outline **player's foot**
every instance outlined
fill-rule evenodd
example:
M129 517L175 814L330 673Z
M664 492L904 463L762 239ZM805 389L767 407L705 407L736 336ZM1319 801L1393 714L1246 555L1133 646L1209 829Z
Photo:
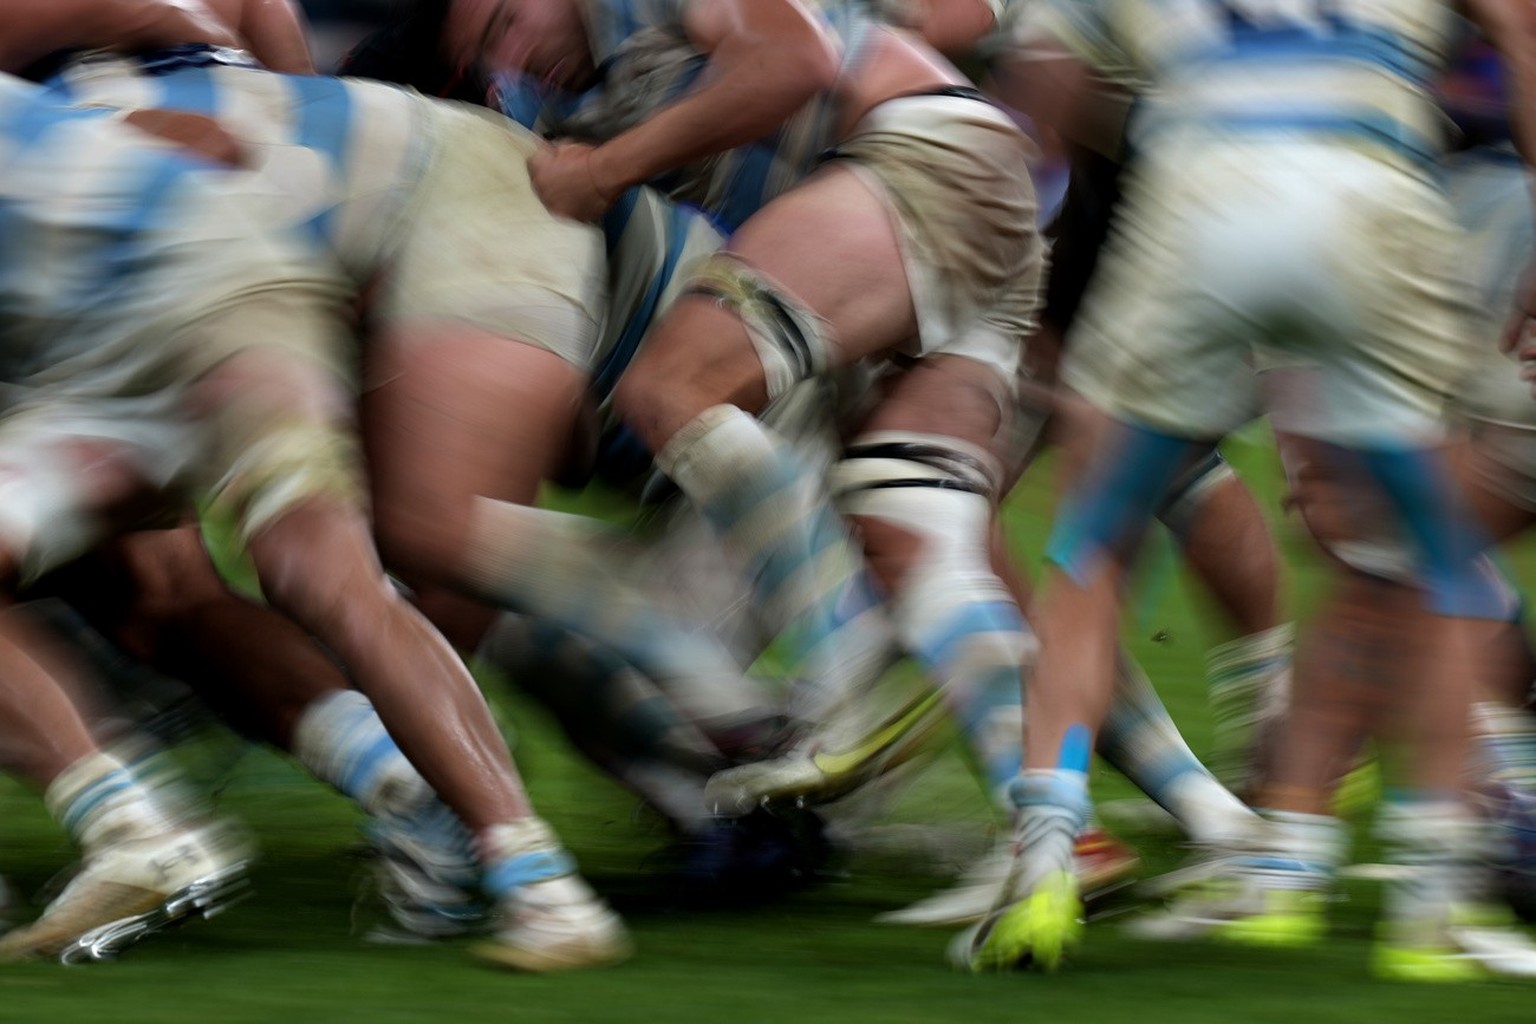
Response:
M372 870L377 894L390 921L368 932L367 940L384 943L427 942L470 934L487 928L491 905L479 894L479 867L472 846L472 837L453 812L435 799L409 818L374 819L368 830L376 858Z
M880 923L918 927L961 927L979 922L994 910L1010 869L1014 853L1012 840L1000 843L963 873L955 885L899 910L879 915L875 920ZM1140 859L1134 850L1102 830L1088 829L1078 838L1074 852L1074 869L1085 902L1123 882L1140 867Z
M1050 971L1058 969L1067 955L1080 943L1083 926L1083 906L1076 878L1070 872L1056 871L1046 875L1020 900L993 912L983 921L960 935L951 946L951 959L958 966L973 972L998 971L1027 967Z
M1492 977L1536 978L1536 948L1529 936L1511 925L1508 913L1482 909L1453 912L1453 922L1429 928L1388 921L1380 925L1372 956L1372 970L1379 977L1391 980L1440 983L1483 980Z
M142 938L196 916L212 917L238 899L245 891L248 849L221 826L205 826L112 844L88 854L79 872L35 921L0 937L0 961L56 957L66 963L109 960Z
M490 866L491 875L501 877L505 893L497 903L498 923L490 939L473 947L476 955L497 965L533 972L555 972L620 963L632 954L632 944L620 919L576 873L575 866L548 826L538 819L529 819L498 827L498 862ZM516 884L506 885L507 879L517 879Z
M1187 865L1143 885L1143 893L1167 899L1165 908L1140 916L1127 923L1125 930L1136 937L1157 941L1183 941L1208 938L1250 945L1303 947L1320 941L1327 930L1326 905L1330 875L1303 861L1270 856L1251 849L1234 850L1206 849L1195 854Z
M827 740L826 734L809 737L779 756L734 767L715 774L705 786L705 800L718 814L741 815L761 805L784 804L807 805L830 802L848 794L915 754L925 743L934 725L943 718L943 697L935 691L914 702L880 726L847 744Z

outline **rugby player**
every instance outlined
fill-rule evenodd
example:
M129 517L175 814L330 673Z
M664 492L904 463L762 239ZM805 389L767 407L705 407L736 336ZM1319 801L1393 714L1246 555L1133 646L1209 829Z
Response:
M971 731L1015 688L1028 639L1019 612L987 561L987 529L1013 415L1012 383L1021 336L1029 328L1039 257L1029 185L1015 172L1030 152L1022 135L930 50L872 21L859 5L822 5L814 14L794 3L573 4L456 4L461 50L571 89L589 85L599 63L606 69L599 98L572 120L602 145L560 144L534 167L542 195L558 210L594 217L628 184L658 178L675 197L696 199L736 232L658 327L619 385L615 403L658 462L752 568L769 633L789 631L807 686L798 695L796 714L816 723L865 687L894 657L877 601L818 482L751 418L792 383L877 354L923 354L914 366L890 380L879 409L866 419L834 486L847 493L880 583L894 594L893 618L905 644L945 684ZM788 758L722 775L714 789L723 807L749 807L765 796L832 789L832 775L814 759L828 740L813 736ZM817 153L835 144L839 157L815 169ZM774 506L773 527L753 509Z
M342 571L327 582L350 595L326 601L304 591L294 564L265 553L271 531L260 517L278 515L295 499L278 490L272 506L244 516L247 536L271 600L325 640L351 669L385 721L395 723L402 747L476 835L486 883L499 901L504 924L487 953L517 966L547 969L609 961L625 954L626 943L616 920L573 874L547 827L533 817L514 780L504 744L463 667L377 574L378 588L370 591L367 576ZM412 248L410 235L401 233L400 211L420 188L423 196L434 190L417 179L419 169L430 164L432 134L411 134L412 128L436 123L446 134L463 134L443 149L474 161L477 143L491 182L506 182L506 168L517 166L500 158L518 144L512 133L458 112L427 113L425 102L382 89L374 108L372 140L387 148L371 154L379 158L351 167L384 180L348 180L344 172L306 195L315 205L298 212L312 218L310 230L336 230L326 240L335 273L325 280L350 273L352 288L374 274L385 251L405 270L424 245L434 245L440 224L428 224L433 204L413 208L422 234L435 238ZM540 210L531 219L518 213L515 201L490 211L516 218L517 229L526 237L539 229L538 217L549 225L542 237L555 249L573 253L562 279L565 301L573 303L565 319L577 327L591 316L582 305L587 289L581 256L592 244L584 231L556 225ZM350 528L364 524L356 509L358 493L350 488L357 483L342 434L316 437L297 429L256 449L265 458L314 459L315 453L330 453L335 484L353 503L340 520ZM266 367L255 359L227 360L209 377L220 386L209 404L225 421L255 400L279 401L296 383L276 390L242 388L247 373L259 378ZM442 292L409 292L409 285L422 286L429 275L418 272L377 306L403 319L415 318L430 333L435 301L454 304L454 316L464 308ZM338 86L320 95L299 84L303 79L266 78L268 109L290 105L297 95L321 105L328 100L332 110L362 110L367 101L348 107L353 95L337 93ZM437 713L430 716L414 714L412 701L421 701L421 679L444 678L452 680L453 701L436 700ZM322 394L306 379L310 416L325 419L341 414L330 379ZM290 196L275 188L266 197L266 214L289 224L295 216ZM317 148L338 162L347 140L333 136L316 140ZM369 647L362 634L386 623L391 642ZM249 477L244 465L236 476L266 486L263 462L256 458ZM325 502L316 514L319 526L337 532L336 515ZM259 430L267 411L234 419L239 430ZM278 166L296 151L278 146L262 154L259 144L250 150L254 156L274 156ZM350 548L331 539L332 558L349 558L372 547ZM439 208L440 217L462 230L466 222ZM454 286L471 284L469 274L449 274ZM366 192L372 206L344 201ZM103 64L94 69L110 82L112 74ZM327 324L334 324L335 312L324 308ZM313 360L295 364L312 374ZM501 194L517 193L514 179ZM552 316L547 307L539 315L544 321ZM314 132L314 122L296 127ZM484 214L469 224L487 224ZM525 289L530 275L518 274ZM300 168L312 175L314 164ZM238 448L249 459L251 448Z
M1084 98L1085 67L1130 71L1152 85L1136 120L1137 165L1121 221L1078 322L1064 376L1110 423L1075 483L1051 541L1049 595L1039 622L1044 647L1027 739L1029 767L1015 790L1023 813L1020 862L1005 898L1016 901L963 940L958 953L974 966L1057 965L1079 932L1077 896L1063 852L1087 811L1086 755L1105 711L1121 574L1144 521L1192 444L1231 430L1257 408L1249 361L1252 349L1302 365L1299 385L1270 406L1277 428L1353 450L1393 510L1408 526L1432 585L1426 607L1400 623L1398 636L1417 645L1416 672L1401 692L1411 724L1399 733L1413 751L1406 798L1387 810L1413 879L1391 889L1377 966L1392 977L1450 977L1477 969L1458 919L1467 907L1458 869L1474 841L1457 789L1464 764L1468 693L1455 665L1466 655L1466 620L1499 614L1503 602L1479 572L1479 536L1438 453L1443 383L1455 370L1454 313L1447 260L1454 233L1431 185L1437 114L1423 86L1447 50L1450 10L1442 4L1401 5L1389 12L1364 5L1192 4L1152 34L1137 19L1169 17L1145 4L1107 2L1043 7L1044 33L1070 52L1039 66L1056 84L1034 106L1041 117L1063 119ZM1340 827L1314 804L1315 792L1288 789L1283 755L1263 800L1273 816L1257 845L1268 857L1250 861L1257 902L1219 926L1224 935L1305 942L1322 927L1314 893L1339 857ZM1525 48L1514 5L1477 5L1503 41Z

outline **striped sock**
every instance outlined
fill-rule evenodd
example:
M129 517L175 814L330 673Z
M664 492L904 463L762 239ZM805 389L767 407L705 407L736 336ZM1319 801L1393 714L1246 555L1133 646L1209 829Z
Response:
M315 776L357 802L366 813L376 817L406 818L434 797L434 793L396 745L365 695L354 690L336 690L314 700L305 710L295 730L291 754Z
M839 705L870 688L895 658L893 641L881 602L862 570L862 560L827 495L822 481L755 419L731 405L710 408L676 434L658 457L657 464L684 492L746 566L769 635L782 635L789 645L791 670L805 682L796 696L796 713L807 720L822 721Z
M1330 816L1283 811L1268 811L1249 851L1235 860L1235 867L1262 889L1319 892L1330 886L1347 850L1348 832L1340 819Z
M1087 772L1069 768L1024 770L1011 786L1010 795L1019 812L1017 843L1023 862L1017 892L1021 895L1031 892L1042 878L1059 871L1073 872L1073 856L1077 837L1088 821L1091 809Z
M1208 656L1207 685L1215 732L1210 765L1215 775L1228 787L1240 790L1254 782L1256 746L1267 723L1283 713L1288 702L1294 627L1288 623L1266 631L1242 637L1212 649Z
M1528 791L1536 790L1536 717L1522 709L1493 702L1479 702L1473 706L1473 720L1476 731L1479 752L1484 762L1486 774L1496 781Z
M114 757L99 752L85 756L61 772L47 787L44 797L48 810L81 849L88 852L121 841L166 833L174 827L172 819L130 769Z
M474 536L463 570L466 581L484 599L508 610L535 615L596 642L650 678L665 685L673 681L707 691L744 687L742 665L710 629L670 613L658 595L637 581L646 564L628 535L583 516L480 498L476 506Z
M1401 793L1391 794L1381 805L1376 832L1389 848L1392 862L1405 870L1385 887L1383 913L1402 940L1427 939L1459 912L1479 900L1479 858L1486 848L1486 827L1457 799L1445 795Z
M990 793L1002 792L1022 769L1023 703L1022 675L1024 658L1032 639L1017 608L1011 601L979 600L963 605L945 623L917 638L912 647L933 680L943 688L969 750L975 758Z
M1118 664L1115 685L1115 699L1099 735L1097 752L1174 817L1193 841L1217 844L1244 833L1256 823L1254 813L1219 783L1192 752L1159 698L1136 664L1122 654Z

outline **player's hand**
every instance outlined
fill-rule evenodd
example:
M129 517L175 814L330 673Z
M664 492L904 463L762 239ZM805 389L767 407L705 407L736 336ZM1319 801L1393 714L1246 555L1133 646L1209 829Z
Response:
M529 159L529 171L534 189L547 208L555 215L582 221L596 221L607 211L622 189L601 180L600 162L595 159L596 147L576 142L558 142L541 150Z
M1526 344L1533 329L1536 325L1536 263L1525 271L1522 284L1517 292L1515 304L1500 338L1500 350L1507 354L1519 354L1521 348Z
M1517 293L1515 304L1501 335L1499 344L1501 351L1518 359L1521 366L1521 378L1527 382L1536 398L1536 265L1527 270L1523 284Z
M203 115L187 112L156 109L137 109L124 115L122 120L138 129L168 141L197 156L226 166L237 167L244 163L244 151L239 141L214 119Z

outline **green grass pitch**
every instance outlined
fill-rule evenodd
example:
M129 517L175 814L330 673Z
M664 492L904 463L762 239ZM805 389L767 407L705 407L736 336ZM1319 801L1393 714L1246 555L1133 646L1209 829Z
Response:
M242 818L262 843L253 898L214 920L154 938L115 964L75 968L38 964L0 967L0 1022L123 1024L359 1022L791 1022L795 1024L982 1022L1227 1024L1231 1022L1488 1024L1536 1020L1536 989L1501 983L1464 987L1410 987L1373 981L1366 968L1376 889L1352 883L1333 909L1333 940L1314 952L1270 952L1205 945L1154 945L1121 937L1112 920L1090 927L1084 950L1062 975L964 976L945 965L947 933L878 927L870 918L918 898L944 882L935 856L878 850L852 856L836 878L775 905L751 911L683 912L652 898L646 860L663 840L620 791L567 754L544 717L497 686L493 695L517 731L517 752L536 801L575 851L589 876L625 911L640 948L633 962L610 970L555 977L518 976L480 967L457 944L427 948L370 946L356 938L352 909L359 821L348 805L270 754L250 750L219 775L218 806ZM1165 553L1153 549L1148 579L1127 626L1127 638L1199 751L1209 732L1203 708L1204 611ZM33 795L12 782L0 782L0 870L22 894L40 888L73 854ZM976 847L983 841L984 803L957 758L946 754L888 809L892 821L934 823ZM1010 535L1022 553L1038 551L1049 516L1048 472L1039 472L1009 505ZM1279 521L1279 480L1266 445L1239 441L1231 454ZM1301 615L1315 600L1316 574L1302 563L1290 584L1291 602ZM1168 840L1128 835L1154 867L1170 865L1179 854ZM1100 797L1126 796L1126 786L1103 770L1095 783ZM216 744L191 764L204 773L232 747ZM1288 555L1300 548L1282 525Z

